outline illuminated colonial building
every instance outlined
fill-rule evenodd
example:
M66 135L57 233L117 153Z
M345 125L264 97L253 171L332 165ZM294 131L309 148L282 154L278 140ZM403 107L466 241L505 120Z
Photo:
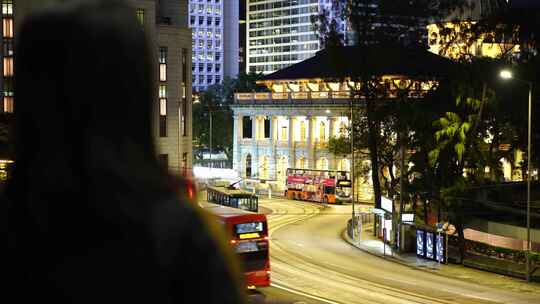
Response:
M451 65L449 60L420 49L408 49L377 47L371 47L370 51L362 54L356 47L344 47L337 53L330 54L325 50L319 52L313 57L264 77L258 82L270 89L269 93L237 93L232 107L234 115L234 149L233 167L241 177L275 181L278 186L284 186L286 168L300 168L342 170L350 171L351 166L350 155L335 155L329 152L328 145L330 137L348 136L349 117L351 101L357 102L362 106L362 97L352 97L361 85L353 81L347 75L357 75L363 68L369 68L378 78L371 85L384 86L388 93L384 98L390 100L397 98L399 90L406 88L409 98L422 98L424 94L437 86L437 82L428 77L421 76L417 81L406 75L439 75L445 72L438 68L444 69ZM345 60L346 66L339 68L333 61L337 58L351 58L356 57L365 59L352 62ZM409 61L423 63L410 65ZM330 81L325 79L342 79Z
M135 9L137 17L147 32L156 54L156 72L158 76L155 95L155 104L153 114L155 118L154 132L159 161L173 173L191 175L192 167L192 153L191 64L191 31L188 27L188 0L130 0ZM3 110L10 113L13 108L13 95L11 78L14 72L12 64L13 60L14 18L15 16L15 25L20 24L26 15L34 11L62 1L58 0L27 0L23 1L1 0L3 25L3 87ZM104 56L109 56L105 51Z

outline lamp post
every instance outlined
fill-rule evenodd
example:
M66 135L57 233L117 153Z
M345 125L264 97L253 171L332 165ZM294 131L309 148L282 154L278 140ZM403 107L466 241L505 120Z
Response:
M354 242L354 235L356 219L355 214L355 177L354 170L355 172L354 142L354 127L353 120L354 116L353 105L353 99L351 95L350 104L350 122L351 130L350 134L351 154L351 160L350 171L351 185L352 219L352 236Z
M531 128L532 96L533 85L532 82L520 79L513 77L512 71L506 70L502 70L500 73L500 77L504 79L513 79L527 84L529 88L528 101L528 131L527 166L527 198L526 205L527 203L526 212L527 237L526 260L526 279L528 283L530 280L530 264L529 257L531 248L530 233L530 193L532 169L531 166Z

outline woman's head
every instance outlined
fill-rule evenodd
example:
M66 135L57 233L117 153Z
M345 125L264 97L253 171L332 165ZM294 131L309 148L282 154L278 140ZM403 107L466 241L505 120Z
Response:
M22 25L18 37L15 64L16 166L15 178L24 180L25 184L45 190L49 188L76 192L87 186L121 180L128 184L140 182L151 186L160 176L155 156L152 132L152 106L154 91L153 55L142 27L138 22L134 10L121 1L111 0L85 1L64 5L29 17Z

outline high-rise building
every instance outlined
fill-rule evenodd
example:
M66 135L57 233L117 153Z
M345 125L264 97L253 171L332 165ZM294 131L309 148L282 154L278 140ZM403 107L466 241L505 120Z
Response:
M246 63L247 59L246 48L246 0L240 0L239 21L239 72L246 72Z
M278 70L313 56L320 48L320 42L312 26L311 20L312 16L316 16L321 10L322 5L326 5L327 0L288 0L284 1L262 0L247 0L246 19L247 31L246 35L247 45L247 53L246 72L270 73Z
M189 26L192 30L192 76L193 90L199 92L205 90L209 85L220 83L224 77L235 77L239 71L239 1L211 0L189 0Z
M2 0L1 4L2 14L2 77L0 83L2 87L2 105L0 110L5 113L13 113L14 97L13 87L14 65L14 5L13 0Z
M188 27L188 0L129 0L135 9L135 13L148 35L156 54L155 59L157 80L154 103L153 115L155 116L154 133L159 161L174 174L192 175L192 140L191 77L191 31ZM12 89L13 65L13 41L16 37L17 30L13 27L21 22L28 13L61 1L57 0L27 0L23 1L1 0L2 13L2 23L3 31L1 52L3 72L1 85L3 108L3 112L13 112L13 103L17 101Z

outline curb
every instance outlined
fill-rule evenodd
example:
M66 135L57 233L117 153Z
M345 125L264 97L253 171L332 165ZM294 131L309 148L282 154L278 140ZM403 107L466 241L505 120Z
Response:
M415 266L408 263L394 256L384 256L367 249L361 247L354 243L347 234L347 229L345 228L341 235L343 240L347 242L350 245L364 252L376 257L408 267L412 269L419 270L433 274L445 277L446 278L450 277L454 279L460 279L453 276L444 275L433 270L439 270L436 268L431 268Z
M380 254L367 249L363 248L355 243L350 238L347 233L346 227L341 234L342 239L348 243L352 246L364 252L376 257L408 267L412 269L419 270L447 278L453 278L451 279L461 280L462 278L452 275L440 273L438 268L422 267L417 266L413 265L393 256L384 256ZM463 264L462 267L464 267L491 273L495 275L502 275L511 278L520 279L524 279L517 276L512 275L501 272L489 270L488 268L475 267L471 265L467 265ZM535 278L533 281L534 282L538 281Z

